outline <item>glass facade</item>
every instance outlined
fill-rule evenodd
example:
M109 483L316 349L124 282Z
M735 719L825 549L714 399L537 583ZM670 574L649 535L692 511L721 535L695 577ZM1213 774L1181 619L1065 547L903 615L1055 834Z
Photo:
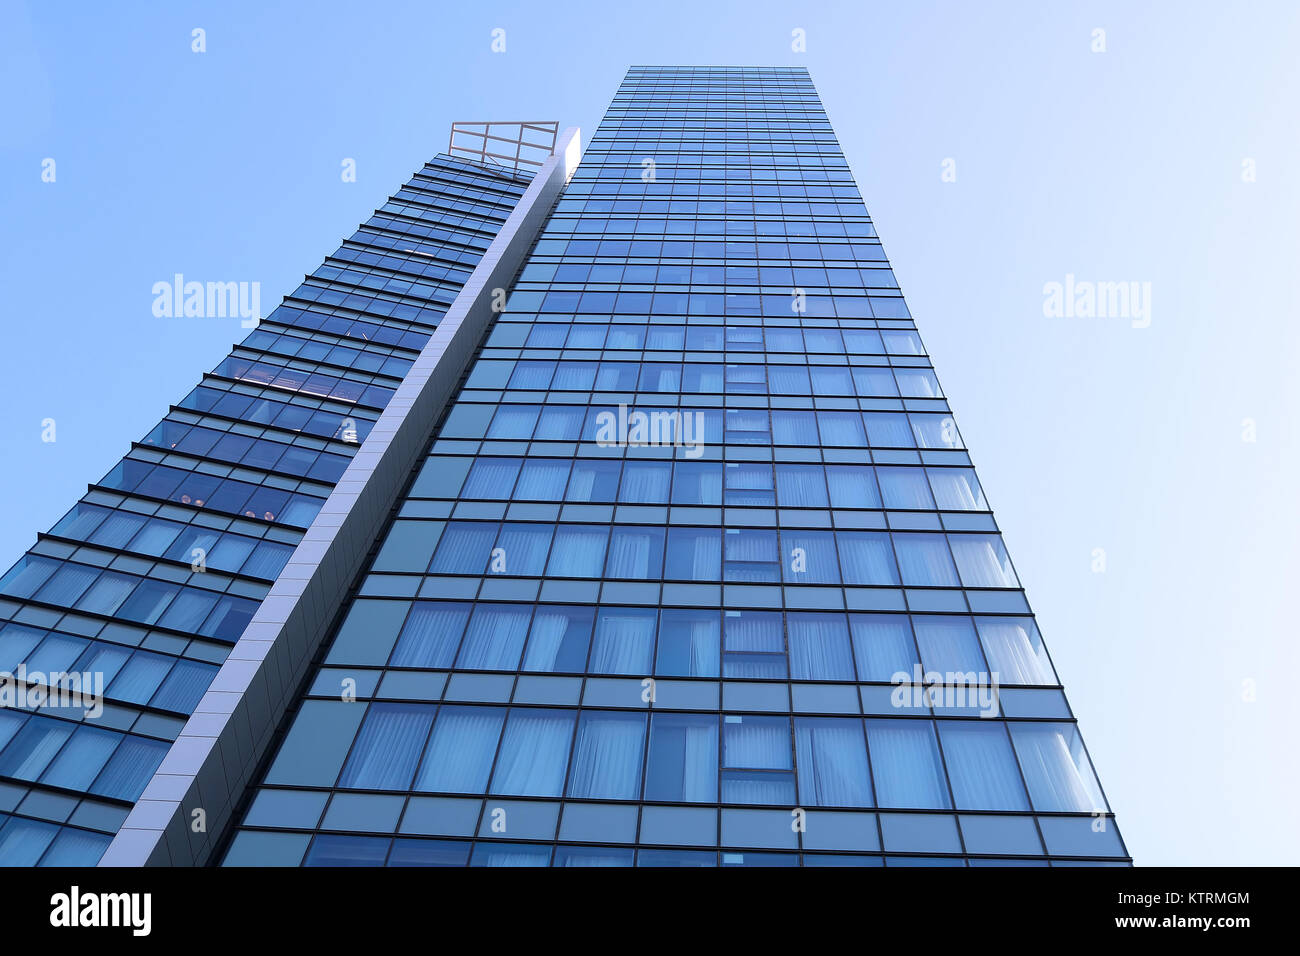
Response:
M634 68L628 74L436 431L239 819L221 858L225 865L1127 865L1124 846L946 400L807 71L793 68Z
M0 669L6 693L0 711L0 865L90 865L99 859L290 555L466 279L526 189L526 179L442 155L417 172L209 374L0 579ZM87 687L102 686L102 712L47 697L64 675L87 675Z

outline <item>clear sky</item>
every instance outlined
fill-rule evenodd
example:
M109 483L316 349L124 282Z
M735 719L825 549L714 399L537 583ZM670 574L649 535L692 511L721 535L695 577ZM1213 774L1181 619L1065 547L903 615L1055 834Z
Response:
M0 380L5 408L0 565L23 552L245 333L236 319L155 319L152 284L172 278L260 282L265 313L425 159L444 148L452 120L553 119L592 132L628 64L806 65L811 71L954 409L1130 849L1139 864L1294 864L1300 845L1296 808L1297 644L1292 604L1298 573L1297 421L1300 103L1300 4L772 2L536 3L0 3L0 19ZM1044 285L1073 281L1150 283L1150 320L1045 316ZM191 52L193 29L206 31L206 53ZM342 182L343 160L356 160L357 182ZM491 51L493 29L505 29L506 51ZM794 29L806 31L806 53L791 50ZM55 442L42 442L43 420L55 420ZM41 181L45 159L54 159L55 182Z

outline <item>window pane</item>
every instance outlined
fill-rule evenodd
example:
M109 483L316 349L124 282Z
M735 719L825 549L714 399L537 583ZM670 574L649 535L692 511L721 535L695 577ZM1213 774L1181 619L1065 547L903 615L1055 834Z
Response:
M850 615L850 624L859 680L894 683L900 673L909 681L913 679L915 669L919 663L907 615Z
M894 534L893 539L904 585L958 586L958 581L944 536L936 534Z
M792 612L787 615L791 675L796 679L827 680L854 680L854 667L848 632L843 614L798 613Z
M476 522L449 522L443 533L429 570L431 573L448 574L480 574L484 572L490 558L491 550L497 534L496 523Z
M422 791L465 793L485 793L505 714L504 708L457 706L443 706L438 713L414 789Z
M883 585L898 586L898 572L888 532L836 532L844 583L859 585Z
M524 671L580 672L584 670L594 617L594 609L589 607L566 607L540 606L534 615L523 665Z
M879 508L881 504L876 485L873 469L865 465L825 465L831 506L837 508Z
M644 675L650 672L656 628L657 611L652 608L601 608L597 615L589 669L591 673Z
M928 671L944 674L968 673L981 674L986 672L986 665L970 619L963 616L913 616L913 624L923 666Z
M656 675L667 676L718 677L719 672L720 631L718 610L664 609L661 613L657 658Z
M957 468L928 468L927 472L932 489L940 509L949 510L987 510L988 507L973 469Z
M489 573L516 575L542 575L551 543L552 527L548 525L514 523L503 524L489 564Z
M456 661L456 668L474 670L515 670L518 665L529 623L531 607L524 605L477 604Z
M695 582L702 581L718 581L720 577L721 544L719 531L711 529L672 527L668 530L666 563L664 574L665 579Z
M947 809L950 805L945 779L941 767L938 749L930 721L899 719L867 720L867 730L878 806L886 808Z
M1029 805L1005 727L1001 722L939 721L939 729L947 770L958 809L989 810L1028 810Z
M441 602L415 602L401 631L392 659L393 666L437 668L447 668L451 665L470 611L470 604Z
M872 806L872 795L868 762L861 721L856 719L824 718L797 718L795 723L800 802L807 806Z
M572 711L514 708L510 712L491 788L491 793L547 797L560 797L563 788L575 715Z
M953 534L949 539L963 586L970 587L984 587L1017 588L1019 584L1000 536L989 535Z
M571 774L567 794L572 797L606 799L635 799L639 797L645 724L645 715L589 711L582 713L574 746Z
M1090 811L1107 809L1089 759L1075 725L1066 723L1011 724L1012 737L1035 809L1041 811Z
M548 576L569 577L599 577L604 564L606 547L607 529L602 526L558 525L547 569Z
M996 673L1001 684L1054 684L1058 682L1045 647L1033 619L1026 617L977 617L976 622L992 673Z
M664 545L664 529L657 527L640 527L614 526L610 538L606 578L629 578L643 581L659 579L662 569Z
M433 720L434 707L405 704L374 703L370 705L366 718L339 783L340 787L393 790L405 789L409 786Z
M718 763L718 720L715 715L657 714L652 719L645 799L654 801L715 802L717 793Z

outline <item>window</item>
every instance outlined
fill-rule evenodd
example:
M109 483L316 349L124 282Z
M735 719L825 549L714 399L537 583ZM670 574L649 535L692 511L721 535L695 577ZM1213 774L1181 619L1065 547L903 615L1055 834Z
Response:
M585 667L595 611L589 607L559 607L542 605L538 607L533 619L523 664L524 671L581 672Z
M899 675L904 675L903 680L910 681L914 679L914 672L919 663L908 617L904 615L870 614L854 614L849 619L859 680L892 683L899 681Z
M635 799L639 797L646 717L641 714L594 711L585 711L581 716L575 741L568 790L569 797L604 799Z
M604 566L608 530L603 526L566 525L561 524L557 528L547 568L547 575L559 577L599 577Z
M719 672L720 631L718 610L667 608L661 611L657 657L656 674L663 676L717 677Z
M825 468L831 506L835 508L879 508L881 504L872 467L863 465L827 465Z
M1005 727L999 722L977 721L939 721L938 725L948 773L957 808L969 810L1028 810L1029 806L1020 774Z
M795 718L795 734L800 803L807 806L847 806L866 807L872 805L870 774L861 721L857 719L835 718Z
M848 632L843 614L808 613L790 612L787 616L791 676L797 679L854 681L853 659Z
M601 608L597 614L589 669L591 673L644 675L650 672L655 639L657 610L651 608Z
M399 636L392 660L394 666L437 668L450 667L469 615L470 604L438 602L415 602ZM372 602L356 602L354 609L367 605Z
M677 527L672 527L668 529L667 544L667 554L664 575L665 579L687 581L718 581L720 577L720 536L718 530Z
M514 707L509 714L492 783L491 793L543 797L559 797L563 788L574 721L574 712Z
M948 809L950 803L933 730L929 721L896 718L866 721L877 801L881 808Z
M913 617L913 624L922 662L926 670L946 674L986 674L986 666L970 618L962 616L917 615Z
M898 586L898 573L889 535L884 532L835 532L845 584L860 585L881 585Z
M1009 726L1034 808L1040 811L1088 812L1108 809L1076 726L1069 723L1016 723Z
M997 674L1000 682L1006 684L1057 684L1057 678L1033 618L1025 617L977 617L976 621L982 643L992 672Z
M723 722L723 751L722 798L724 802L792 806L795 796L789 719L784 717L725 715Z
M372 703L369 708L365 720L338 785L347 788L399 790L409 787L433 720L434 707L404 704Z
M485 793L505 715L504 708L443 705L438 713L414 789L424 791L463 793Z
M724 612L724 635L723 676L739 678L763 678L784 679L787 675L787 659L783 634L782 617L779 612L729 610Z
M718 757L718 718L712 715L682 714L655 714L652 718L649 748L645 800L679 802L714 802L717 797Z
M493 604L479 604L475 607L456 662L457 669L502 670L515 670L518 665L528 628L531 608L523 605Z
M783 577L788 584L838 584L840 579L834 533L827 531L781 531Z
M996 535L967 535L950 535L952 550L963 585L967 587L984 587L1017 588L1019 584L1000 536Z
M776 468L777 493L780 504L784 507L807 508L828 508L827 490L823 471L821 465L778 464Z
M926 471L939 508L945 510L989 510L973 469L959 468L927 468Z
M497 533L497 525L493 523L469 522L449 522L440 540L429 571L436 574L482 574L489 561L493 544Z
M910 509L931 509L935 507L924 470L920 468L892 467L878 467L877 472L885 508Z
M543 573L551 543L553 528L548 525L513 523L503 523L489 562L489 573L498 574L537 576Z
M615 526L611 533L606 573L608 578L628 578L644 581L657 580L660 576L663 562L664 544L664 529L660 527Z
M893 539L904 585L938 586L953 587L958 586L958 580L944 535L938 534L894 534Z

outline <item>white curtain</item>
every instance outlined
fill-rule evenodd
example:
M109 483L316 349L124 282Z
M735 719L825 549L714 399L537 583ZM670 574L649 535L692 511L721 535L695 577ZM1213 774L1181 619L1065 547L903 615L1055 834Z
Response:
M569 711L514 708L507 723L490 792L498 794L550 797L559 797L562 791L573 727L574 715Z
M888 532L837 532L836 535L845 584L861 585L898 585L898 574Z
M1037 811L1090 811L1107 809L1077 729L1072 724L1019 723L1012 725L1012 736L1034 807Z
M387 790L404 790L409 786L433 720L434 706L387 704L377 703L371 705L340 780L342 787Z
M656 628L655 611L642 609L602 609L597 617L589 669L591 673L644 675L650 673Z
M607 531L605 527L572 525L559 525L556 532L547 570L548 575L564 577L599 577L604 564Z
M848 632L843 614L792 613L787 614L791 676L797 679L854 681L854 665Z
M1033 618L995 617L978 617L976 623L992 672L999 674L999 682L1007 684L1056 684L1057 679Z
M1029 804L1005 727L1000 721L941 721L939 727L946 767L958 809L985 810L1028 810Z
M963 585L967 587L984 587L1017 588L1019 584L1002 541L998 535L973 535L953 534L949 539Z
M806 805L819 806L872 806L870 774L861 721L854 719L828 718L824 719L802 718L796 720L795 732L800 801Z
M438 715L414 789L422 791L465 793L485 793L505 713L504 708L489 707L443 706Z
M897 674L906 674L910 682L918 657L907 615L850 615L850 624L858 671L858 679L862 681L892 682Z
M828 506L826 483L821 465L805 465L785 464L776 466L778 501L782 507L807 508L824 508Z
M973 626L969 618L953 616L913 616L913 625L923 665L927 671L968 673L973 672L979 674L987 669Z
M974 471L970 469L958 468L927 468L927 473L939 508L945 510L987 510L987 505Z
M903 718L867 720L868 737L877 801L881 808L946 809L951 806L946 783L941 768L939 754L930 722Z
M606 575L611 578L629 578L641 580L658 580L662 569L663 529L657 528L615 526L611 535Z
M524 671L554 671L569 621L568 614L542 606L538 610L533 621L523 665Z
M456 668L482 670L515 670L519 661L528 627L531 608L520 605L490 605L480 604L476 607L456 662Z
M645 723L645 715L592 711L586 711L581 717L574 749L568 791L569 797L604 799L635 799L639 797Z
M415 602L404 625L392 658L392 665L433 668L447 668L451 666L469 615L470 605L462 603L436 602Z
M918 534L894 533L893 539L904 585L957 586L958 582L944 535L939 534Z

